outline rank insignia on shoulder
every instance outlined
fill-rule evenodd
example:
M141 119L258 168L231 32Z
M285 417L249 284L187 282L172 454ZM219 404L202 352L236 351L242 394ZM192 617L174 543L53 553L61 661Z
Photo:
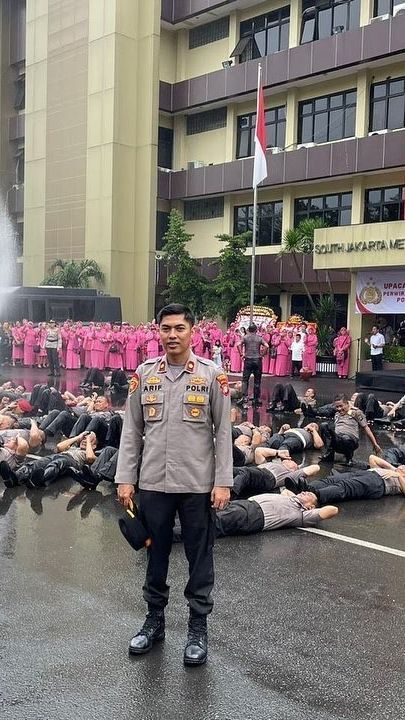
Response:
M227 374L222 373L216 377L216 379L220 386L220 389L223 395L226 396L229 394L229 390L228 379L226 375Z
M134 393L138 388L140 383L139 375L135 373L130 380L129 387L129 393L130 395Z
M159 365L158 372L166 372L166 364L164 360L162 360Z

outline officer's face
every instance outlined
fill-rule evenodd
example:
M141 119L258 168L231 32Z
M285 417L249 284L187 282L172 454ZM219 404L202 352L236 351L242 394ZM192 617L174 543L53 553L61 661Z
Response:
M192 328L190 324L184 317L184 315L168 315L162 319L159 329L161 342L167 355L175 360L181 360L183 356L187 356L190 348L192 332Z

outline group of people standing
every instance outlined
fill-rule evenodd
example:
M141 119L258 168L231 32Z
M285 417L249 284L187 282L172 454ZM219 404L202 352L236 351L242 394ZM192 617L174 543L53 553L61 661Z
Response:
M58 345L58 358L61 367L71 370L89 368L134 371L144 360L158 357L162 352L157 324L153 322L134 326L127 323L117 324L94 322L87 323L68 321L56 325L60 334L60 341ZM318 338L314 327L304 322L300 326L280 328L273 321L258 328L258 334L267 346L262 358L262 373L281 377L291 376L304 367L312 377L316 374L316 362L318 346ZM4 322L0 330L0 363L42 368L49 367L46 344L49 323L43 322L36 325L27 319L12 324ZM201 320L193 329L192 350L197 355L214 361L216 365L232 373L242 372L243 360L240 345L246 334L246 329L233 322L224 333L216 322ZM333 342L338 377L348 377L351 338L346 328L342 328Z

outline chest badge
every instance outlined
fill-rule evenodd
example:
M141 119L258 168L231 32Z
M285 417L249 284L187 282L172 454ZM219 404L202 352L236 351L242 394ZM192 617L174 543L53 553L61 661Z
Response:
M156 408L152 407L148 408L148 417L151 418L155 417L156 415Z
M190 411L190 415L194 418L199 418L201 414L201 410L198 408L192 408Z
M149 395L147 395L146 399L146 403L151 404L155 403L157 400L157 396L153 394Z

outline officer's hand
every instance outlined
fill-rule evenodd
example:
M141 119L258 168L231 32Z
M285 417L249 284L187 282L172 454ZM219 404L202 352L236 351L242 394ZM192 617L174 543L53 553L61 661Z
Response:
M230 498L230 487L223 487L215 486L211 493L211 503L213 508L217 510L221 510L225 508L229 502Z
M375 445L374 446L374 451L376 454L377 455L381 455L382 453L382 448L377 444Z
M126 508L129 508L134 494L134 486L131 484L118 484L117 494L119 502Z

